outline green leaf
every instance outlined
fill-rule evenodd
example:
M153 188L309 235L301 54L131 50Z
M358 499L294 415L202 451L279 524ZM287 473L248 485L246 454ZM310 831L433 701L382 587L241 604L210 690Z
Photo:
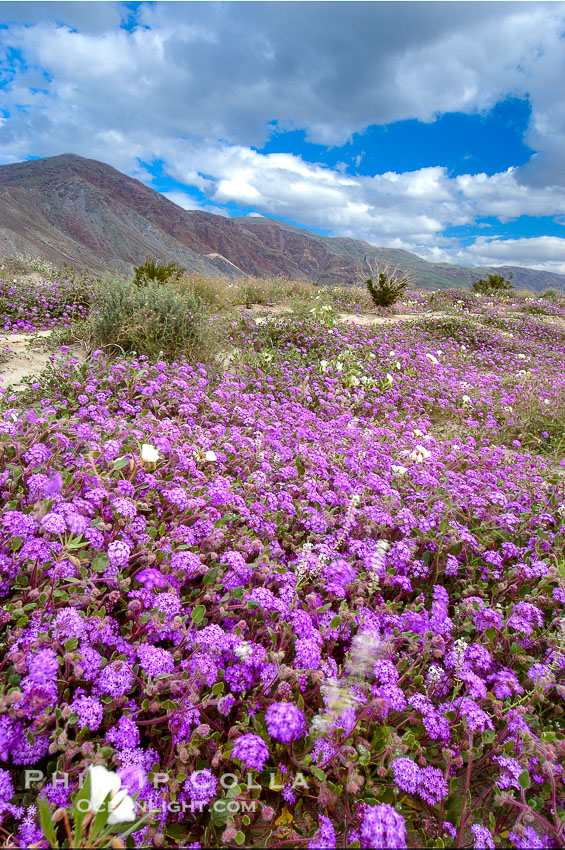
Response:
M110 813L109 810L109 803L112 797L112 793L110 790L104 799L90 827L89 834L90 846L93 846L96 839L106 825Z
M117 458L114 462L113 467L114 471L123 469L130 464L130 458L125 456L121 456L123 457Z
M338 628L342 621L342 619L341 615L336 615L338 616L333 617L329 625L329 628L333 630L334 629Z
M51 847L56 848L57 844L51 810L47 801L44 797L41 796L37 798L37 803L39 811L40 821L41 828L45 837L49 843Z
M158 532L161 537L165 535L166 531L166 523L164 522L163 521L159 527L159 528Z
M193 623L197 624L201 623L206 613L206 608L202 605L198 605L192 610L191 614L191 618Z
M75 825L74 840L74 846L78 848L81 844L82 829L82 825L87 811L80 811L79 802L90 799L91 784L90 771L87 771L84 783L75 797L73 813L73 817Z
M521 788L526 789L530 788L530 779L528 770L524 770L520 775L518 779Z
M235 839L236 843L240 846L244 844L245 840L245 834L241 831L237 831Z
M311 767L310 770L314 777L320 781L324 781L326 779L326 775L325 772L321 769L317 767Z
M215 684L214 684L212 688L212 694L216 694L215 695L223 693L223 692L225 688L225 683L223 682L219 682Z
M203 586L207 587L213 584L217 577L219 571L219 567L214 567L210 569L205 575L203 581Z
M109 565L109 558L105 555L101 554L96 556L93 560L91 566L94 571L99 572L103 572Z

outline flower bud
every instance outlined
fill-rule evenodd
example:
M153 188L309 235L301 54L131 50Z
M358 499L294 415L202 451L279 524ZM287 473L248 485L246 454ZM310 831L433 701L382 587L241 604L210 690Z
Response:
M236 838L237 834L237 830L235 829L233 825L229 825L224 831L221 838L223 843L229 844L234 842Z

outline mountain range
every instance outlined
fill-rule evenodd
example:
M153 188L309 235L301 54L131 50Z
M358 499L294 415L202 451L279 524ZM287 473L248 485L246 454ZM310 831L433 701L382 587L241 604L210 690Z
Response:
M248 276L314 280L320 283L346 285L362 281L368 276L367 261L386 264L409 274L416 286L429 289L468 285L490 271L507 276L512 272L514 285L537 291L550 287L565 291L565 275L518 267L476 268L430 263L410 252L378 247L357 239L323 236L268 217L226 217L196 210L185 210L155 190L104 163L71 154L62 155L0 166L0 256L9 257L20 255L39 257L57 266L68 265L98 274L111 270L126 274L146 259L177 263L192 272L229 277Z

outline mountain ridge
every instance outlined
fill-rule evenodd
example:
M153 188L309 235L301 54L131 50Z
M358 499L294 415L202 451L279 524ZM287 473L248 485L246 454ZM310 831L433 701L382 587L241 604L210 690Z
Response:
M410 275L415 285L426 289L469 285L477 278L491 272L507 275L513 272L515 286L539 290L550 286L565 291L565 275L515 266L470 268L447 264L434 264L404 250L381 248L350 237L328 237L270 218L258 216L228 218L199 210L186 210L145 184L104 163L70 153L0 166L0 253L7 257L17 254L37 255L59 266L65 263L97 273L109 270L126 273L149 257L159 262L176 262L191 272L230 277L242 276L304 278L328 284L346 285L364 280L369 274L366 260L389 264Z

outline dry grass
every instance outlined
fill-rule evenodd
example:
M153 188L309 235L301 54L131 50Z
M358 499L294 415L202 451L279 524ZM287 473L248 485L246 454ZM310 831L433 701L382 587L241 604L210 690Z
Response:
M289 304L298 297L310 301L317 291L314 285L306 280L290 281L283 278L260 279L251 277L230 281L226 278L212 278L202 275L185 273L174 285L180 292L193 294L206 304L218 310L228 310L238 306L250 307L254 304L266 305Z

